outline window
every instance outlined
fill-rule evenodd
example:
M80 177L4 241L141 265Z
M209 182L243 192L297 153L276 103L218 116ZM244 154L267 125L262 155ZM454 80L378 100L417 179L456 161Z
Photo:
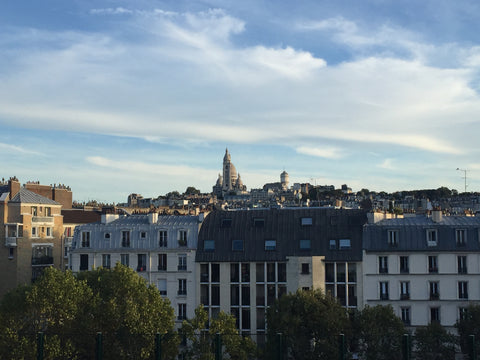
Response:
M387 233L388 240L388 244L393 247L397 247L399 238L399 234L398 230L388 230Z
M242 263L241 266L241 281L245 283L246 282L250 282L250 264L248 263Z
M212 285L211 288L211 305L214 306L219 306L220 304L220 286L218 285Z
M380 256L378 257L379 261L379 273L388 273L388 257L386 256Z
M186 314L187 311L186 304L182 303L183 304L178 304L178 314L177 319L180 320L186 320L187 317Z
M268 251L272 251L276 250L276 241L274 240L265 240L265 250Z
M464 300L468 299L468 282L466 281L459 281L458 284L458 298L460 299L464 299Z
M311 246L311 242L308 238L308 240L300 240L300 249L303 250L310 250Z
M37 237L38 235L38 229L36 227L32 227L31 231L32 235L32 237Z
M232 219L230 218L224 218L226 219L222 219L221 226L223 228L230 228L232 223Z
M437 246L438 242L437 235L437 230L435 229L428 229L426 230L427 242L427 246Z
M207 251L214 251L215 249L215 241L213 240L205 240L204 243L204 250Z
M80 254L80 271L83 271L88 270L88 254Z
M184 247L182 246L187 246L187 230L179 230L178 235L178 245Z
M141 231L143 232L140 232L140 237L141 239L145 239L147 237L147 233L145 231Z
M411 312L410 307L402 307L401 310L401 318L404 325L410 325L411 323L410 310Z
M467 272L467 264L466 260L467 260L466 256L457 256L457 261L458 273L461 274L466 274Z
M121 254L121 264L128 267L129 265L129 254Z
M185 296L183 295L187 295L187 284L186 279L178 279L178 295Z
M401 281L400 284L400 299L402 300L406 300L410 299L410 290L409 292L410 285L408 281Z
M167 294L167 283L166 279L159 279L158 282L158 287L159 291L162 296L166 296Z
M46 216L50 217L51 215L51 208L49 207L45 207L45 216Z
M347 250L351 248L351 244L350 239L340 239L339 242L339 246L340 250Z
M301 273L304 274L309 274L310 272L309 267L309 263L302 263L301 266L301 270L302 268Z
M436 281L433 281L429 282L429 288L430 300L438 300L439 298L439 283Z
M178 271L186 271L187 269L187 255L185 254L179 254L178 257Z
M209 264L201 264L200 267L200 282L209 282Z
M239 285L231 285L230 290L230 302L232 306L239 306L240 304L240 289Z
M305 218L301 218L301 225L304 226L311 226L312 224L312 218L310 217L303 217Z
M277 281L280 282L286 282L286 264L284 263L278 263L277 266Z
M409 257L407 256L401 256L399 257L400 267L400 273L409 273Z
M388 282L381 282L379 283L380 293L380 299L383 300L388 300L389 298L389 291Z
M165 230L160 230L159 233L159 247L167 247L167 231Z
M84 231L81 234L81 247L84 248L89 248L90 246L90 232Z
M465 307L459 307L459 320L465 320L467 317L467 310L469 310Z
M466 245L466 230L464 229L456 229L455 232L456 238L456 242L457 246L461 247Z
M329 249L332 250L336 250L336 240L330 240L329 245Z
M46 236L48 237L52 237L52 228L48 227L46 229Z
M161 253L163 254L158 254L158 270L161 271L166 271L167 269L167 254Z
M262 218L254 218L254 227L263 227L264 225L264 219Z
M36 206L32 206L31 208L32 212L32 216L37 216L37 208Z
M220 266L218 263L215 263L211 264L211 282L214 283L219 283L220 281Z
M137 254L137 270L138 272L142 272L146 271L147 263L147 261L146 254Z
M242 251L244 250L243 245L243 240L232 240L232 250L235 251Z
M102 267L106 269L110 269L111 267L111 255L109 254L103 254L102 257Z
M249 306L250 304L250 287L247 285L242 285L241 288L241 298L242 296L241 302L242 306Z
M110 240L111 236L111 234L109 233L104 233L104 239L106 240Z
M431 307L430 310L430 321L433 322L440 322L440 308L438 307Z
M437 256L428 256L428 272L431 273L438 273L438 260Z
M121 233L122 243L122 247L130 247L130 231L122 231Z
M14 257L14 249L13 247L9 247L9 253L8 257L9 259L13 259Z

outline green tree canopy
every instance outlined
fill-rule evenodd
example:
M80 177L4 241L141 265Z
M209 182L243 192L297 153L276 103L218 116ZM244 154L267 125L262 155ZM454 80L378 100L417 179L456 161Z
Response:
M433 322L426 326L417 328L415 334L416 360L455 360L455 348L456 340L455 336L447 332L444 327L437 322Z
M362 310L358 314L355 318L355 328L358 329L359 347L359 352L364 359L371 360L401 360L401 346L402 336L405 332L404 324L395 314L391 306L384 306L378 305L374 307L367 306Z
M277 351L276 334L282 332L289 355L294 359L338 359L338 337L340 333L349 334L349 321L346 310L331 296L323 294L320 290L306 291L299 290L295 293L284 295L273 304L267 311L268 334L267 343L267 356L274 357Z
M476 304L471 304L466 310L463 317L459 320L457 322L455 325L458 331L459 339L461 348L463 353L467 354L469 351L469 336L474 334L476 341L476 353L480 355L480 344L478 340L480 337L480 305Z
M208 320L208 314L202 304L195 309L195 314L194 318L184 321L180 332L185 335L188 340L188 345L184 352L185 358L199 360L211 360L215 359L215 350L214 343L216 334L220 334L223 347L224 358L228 358L234 360L245 360L253 357L256 352L256 346L250 337L244 337L240 335L236 327L236 320L233 315L227 314L222 311L215 318Z
M186 188L184 195L196 195L201 193L200 190L199 190L192 186L190 186Z

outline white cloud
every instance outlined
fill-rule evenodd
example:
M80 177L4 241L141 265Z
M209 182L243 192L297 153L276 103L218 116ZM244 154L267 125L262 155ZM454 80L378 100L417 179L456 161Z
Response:
M90 12L92 14L98 15L99 14L104 15L102 14L112 15L127 14L131 14L134 12L131 10L120 7L116 7L118 8L111 8L95 9L91 9Z
M396 168L393 165L393 160L391 159L385 159L383 162L377 165L380 168L388 170L393 170Z
M302 146L297 148L296 149L297 153L313 156L318 157L332 159L337 159L342 157L342 151L336 148L314 148Z
M3 143L0 143L0 150L2 150L8 153L20 153L30 155L38 155L43 156L44 154L39 152L28 149L26 149L23 147L15 145Z

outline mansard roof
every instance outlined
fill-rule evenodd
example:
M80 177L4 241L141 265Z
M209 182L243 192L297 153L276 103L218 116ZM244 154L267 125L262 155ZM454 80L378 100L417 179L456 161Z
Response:
M362 229L366 221L366 213L361 210L325 208L296 208L294 209L271 209L227 211L214 211L205 218L199 233L199 241L196 256L196 261L201 262L209 261L228 262L254 261L284 261L290 256L325 256L325 260L361 261ZM342 239L350 239L351 248L347 250L330 250L330 240L338 241ZM232 247L233 240L243 240L243 251L234 251ZM276 244L275 250L265 250L265 240L275 240ZM300 249L300 240L310 240L310 249ZM215 251L205 249L205 241L214 241ZM302 218L311 219L311 224L302 225ZM310 219L303 222L309 223Z
M431 217L420 215L417 216L393 219L386 219L376 223L366 225L364 231L364 249L368 252L449 252L480 251L479 235L480 229L480 217L454 216L443 216L440 221L435 222ZM437 246L427 244L427 231L434 230L437 234ZM388 240L388 231L398 231L398 243L392 246ZM465 236L465 242L457 245L456 230L464 230Z
M19 203L34 204L57 205L61 205L61 204L55 201L35 193L22 187L16 195L8 202L13 203Z

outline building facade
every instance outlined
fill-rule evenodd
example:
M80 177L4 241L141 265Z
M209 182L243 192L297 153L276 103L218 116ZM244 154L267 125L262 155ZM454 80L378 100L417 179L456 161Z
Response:
M480 245L479 241L480 219L475 217L443 216L440 211L434 211L432 216L417 216L384 220L365 226L363 264L364 304L372 306L377 305L390 305L407 326L424 326L435 320L452 331L455 323L464 313L470 302L480 300Z
M159 216L156 212L143 215L126 215L104 214L100 223L76 226L73 239L70 262L73 272L89 270L99 267L109 268L113 267L118 263L131 267L150 284L157 286L161 294L169 299L175 311L178 323L187 318L193 317L196 304L195 254L197 246L199 226L203 220L203 214L196 216Z
M0 296L19 285L28 284L37 279L42 273L45 267L54 266L58 268L63 268L63 249L62 245L63 219L61 212L62 205L57 202L26 189L15 179L11 179L0 186L0 218L2 223L0 229L0 237L4 242L0 249L0 269L2 276L0 283Z
M238 328L244 333L255 333L260 335L259 342L266 330L265 317L266 309L283 294L301 289L322 289L337 297L343 306L353 308L361 305L357 299L361 299L361 262L362 227L366 220L366 215L363 211L330 209L299 208L289 209L218 211L209 214L202 225L199 235L199 244L196 255L197 277L200 287L196 301L204 305L210 317L214 317L222 310L236 316Z

